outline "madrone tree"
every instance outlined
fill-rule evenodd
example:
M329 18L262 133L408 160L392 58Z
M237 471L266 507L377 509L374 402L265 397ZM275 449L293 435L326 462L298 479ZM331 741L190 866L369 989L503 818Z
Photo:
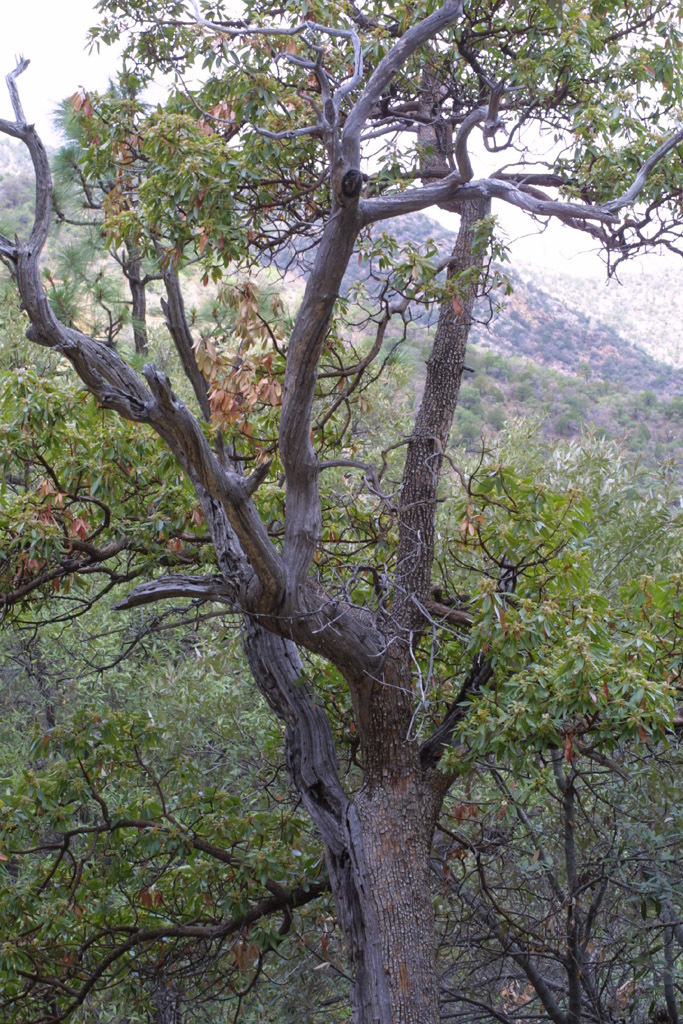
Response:
M18 84L25 60L7 78L15 119L0 121L0 130L28 147L36 174L36 220L28 239L0 238L0 255L14 277L30 326L27 337L66 358L102 408L155 430L192 484L214 554L204 574L154 573L120 602L125 609L179 598L220 602L241 619L245 651L255 684L286 727L286 755L292 783L324 842L328 875L353 977L353 1017L357 1024L433 1024L441 1018L429 862L434 825L464 757L500 731L501 716L524 725L524 742L561 750L570 763L575 745L657 732L677 678L602 605L571 591L577 556L558 540L563 517L580 533L581 510L569 493L543 526L543 495L522 490L533 513L519 529L489 529L502 509L520 511L494 467L456 523L436 525L440 502L456 483L475 490L451 457L448 444L475 306L492 291L491 201L513 204L538 220L557 219L601 244L613 264L647 244L677 245L681 169L679 9L668 2L529 4L500 2L332 5L312 0L277 5L247 0L236 15L230 4L101 0L96 43L125 40L120 88L99 98L83 93L71 100L84 145L82 183L104 215L103 228L114 253L134 253L137 282L161 276L165 320L187 380L172 380L152 362L139 373L125 352L58 320L47 299L39 262L51 225L51 174L44 148L21 106ZM415 303L441 307L413 424L368 457L350 434L365 385L380 373L395 320L409 333ZM61 578L113 564L123 549L103 544L106 524L83 521L79 543L67 544L50 565L26 562L4 598L7 607ZM433 206L460 214L458 238L450 255L403 249L380 226ZM186 264L199 265L205 285L224 279L222 298L235 316L202 336L194 336L178 274ZM572 998L563 1006L542 986L537 997L552 1020L576 1024L581 1014L579 925L569 906L565 963ZM302 270L306 287L291 325L277 302L259 306L254 279L265 266ZM338 772L335 711L347 701L357 743L358 785L347 792ZM50 1019L63 1020L86 998L95 980L52 985ZM577 644L585 626L585 652L553 683L553 643ZM139 98L142 87L160 72L175 82L165 107L150 108ZM302 667L300 650L327 668L318 692ZM354 294L343 283L355 252L364 274ZM27 979L37 992L50 978ZM374 336L358 343L358 325Z

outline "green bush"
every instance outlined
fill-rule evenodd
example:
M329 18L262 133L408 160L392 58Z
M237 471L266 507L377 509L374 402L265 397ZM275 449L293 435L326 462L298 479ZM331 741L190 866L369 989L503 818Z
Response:
M503 428L507 418L505 411L500 405L494 405L486 410L486 422L497 431Z

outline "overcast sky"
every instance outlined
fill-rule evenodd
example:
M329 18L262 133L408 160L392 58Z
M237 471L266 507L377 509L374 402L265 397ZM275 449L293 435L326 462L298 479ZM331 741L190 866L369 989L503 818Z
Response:
M105 87L115 65L116 53L105 46L99 56L95 50L89 56L86 51L86 33L99 20L92 0L0 0L0 56L1 80L15 66L18 55L30 58L31 64L18 82L26 119L35 123L44 141L53 146L59 142L51 124L52 112L60 100L72 94L81 86L96 89ZM0 98L0 116L13 119L6 89L2 88Z

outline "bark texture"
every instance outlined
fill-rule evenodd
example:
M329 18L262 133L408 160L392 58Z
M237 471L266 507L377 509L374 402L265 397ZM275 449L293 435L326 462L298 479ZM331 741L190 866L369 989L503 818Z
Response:
M467 341L471 325L474 305L480 285L478 274L484 254L476 251L475 225L491 212L488 199L478 199L462 205L460 228L448 267L448 279L455 286L452 298L443 303L427 368L427 374L423 396L408 445L401 495L400 529L392 622L399 633L420 631L425 622L424 603L429 596L433 558L437 492L445 453L461 384Z
M132 324L134 343L136 352L143 354L147 352L148 346L147 317L146 284L145 277L142 267L142 261L138 250L132 245L127 245L127 259L123 265L124 273L128 281L132 304Z

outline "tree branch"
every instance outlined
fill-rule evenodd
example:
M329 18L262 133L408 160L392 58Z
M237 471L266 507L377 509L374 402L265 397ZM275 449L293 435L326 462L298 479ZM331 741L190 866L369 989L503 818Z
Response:
M534 216L555 217L567 223L574 224L592 220L607 224L615 224L619 220L613 213L602 207L552 200L541 200L529 195L513 182L496 178L479 179L464 183L458 170L441 181L391 195L378 197L361 201L360 207L364 225L406 213L419 211L435 205L439 206L483 198L500 199L524 210Z
M468 706L466 702L468 698L476 695L493 676L492 664L480 654L476 656L468 674L462 684L456 697L452 702L442 722L421 746L419 752L421 762L424 772L434 768L444 751L451 741L456 726L467 714Z
M207 422L211 422L211 410L208 399L208 391L206 383L197 365L194 353L192 336L187 321L182 293L178 276L173 270L165 272L163 278L168 300L160 299L168 330L172 337L186 375L192 386L203 416Z
M454 24L463 15L463 0L447 0L440 9L406 31L378 64L361 95L348 116L343 130L341 145L343 159L346 165L355 168L360 167L360 134L373 109L396 73L416 50L440 32Z
M313 559L321 529L317 458L310 437L311 414L319 361L332 313L360 226L355 202L348 206L338 206L326 224L288 346L279 435L280 449L287 489L287 510L283 557L287 579L287 593L293 599Z
M618 224L617 212L635 201L657 164L677 146L683 144L683 128L659 147L638 171L632 185L619 197L598 206L540 198L522 190L529 177L495 175L490 178L468 181L463 171L468 171L469 157L461 151L458 170L440 181L392 195L379 197L362 201L361 210L365 224L425 209L430 206L457 203L478 196L499 199L526 211L533 216L554 217L574 227L587 229L589 220L607 224ZM534 176L534 183L554 186L563 183L553 176ZM475 123L483 119L480 111L474 111L463 124L471 117Z
M52 181L46 153L32 126L17 122L11 133L22 140L30 151L36 178L36 212L34 226L28 242L17 244L16 268L18 289L31 323L27 337L60 352L70 360L86 386L102 404L128 419L149 424L166 442L194 484L224 506L241 546L266 593L273 595L282 590L282 569L280 559L250 499L246 481L239 473L222 467L196 419L172 391L168 379L152 363L143 369L149 388L118 353L60 322L49 305L43 286L38 260L50 226ZM14 79L27 66L24 61L9 78L14 95L17 91ZM6 124L0 121L0 132Z
M670 152L679 145L683 144L683 127L668 138L644 163L639 169L631 186L619 197L604 204L602 208L609 212L615 213L624 207L631 205L645 185L650 175L658 163Z
M470 181L474 175L469 155L468 147L469 139L472 131L477 125L486 120L488 107L479 107L466 116L459 128L454 141L454 154L457 167L463 184Z
M234 588L230 587L220 576L186 576L171 574L138 585L112 607L116 610L125 610L150 604L162 600L178 598L198 599L224 603L234 607L235 597Z
M91 972L84 984L75 992L67 1008L60 1012L56 1012L47 1019L47 1024L59 1024L70 1017L84 1002L110 968L122 957L141 946L149 945L163 940L189 938L212 942L217 942L266 917L286 909L291 910L311 902L329 889L327 879L288 890L278 887L281 891L266 898L240 915L215 925L164 925L154 928L139 928L127 939L113 948Z

